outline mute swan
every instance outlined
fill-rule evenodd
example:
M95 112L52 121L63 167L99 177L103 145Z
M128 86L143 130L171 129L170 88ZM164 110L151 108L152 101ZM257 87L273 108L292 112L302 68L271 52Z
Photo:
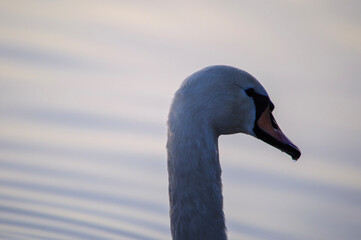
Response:
M222 134L244 133L256 137L288 154L296 161L301 155L299 150L281 131L272 115L272 111L274 107L262 85L252 76L246 72L236 68L227 66L211 66L197 72L185 79L180 88L175 94L170 110L168 120L168 135L167 146L168 164L171 231L173 240L223 240L227 239L223 209L223 202L221 176L221 170L218 153L218 137Z

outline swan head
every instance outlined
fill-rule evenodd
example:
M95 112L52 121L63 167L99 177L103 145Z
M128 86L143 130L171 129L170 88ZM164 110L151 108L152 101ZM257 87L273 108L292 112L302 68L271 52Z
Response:
M224 134L244 133L255 137L275 147L288 154L295 160L299 158L301 154L299 149L284 135L275 120L272 114L274 107L266 91L260 83L251 75L246 72L236 68L227 66L212 66L203 69L193 74L184 80L180 88L176 93L172 105L168 123L171 131L175 122L180 119L187 119L189 124L194 124L196 128L205 127L212 129L217 136Z

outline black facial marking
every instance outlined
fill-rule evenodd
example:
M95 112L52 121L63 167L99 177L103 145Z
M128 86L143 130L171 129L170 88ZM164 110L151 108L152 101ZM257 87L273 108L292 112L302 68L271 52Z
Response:
M270 111L272 112L274 109L275 108L273 103L270 101L269 104Z
M263 95L256 93L254 89L252 88L245 90L248 96L252 97L252 98L254 101L256 108L256 122L257 122L259 118L264 111L269 105L270 107L270 103L273 105L270 100L268 96Z

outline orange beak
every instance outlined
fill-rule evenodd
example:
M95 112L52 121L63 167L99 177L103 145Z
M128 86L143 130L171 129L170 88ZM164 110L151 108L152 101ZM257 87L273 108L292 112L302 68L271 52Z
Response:
M255 128L256 133L257 137L269 144L285 152L291 156L295 161L299 158L301 154L300 150L286 137L278 126L268 106L260 116L257 122L257 127L258 125L259 130Z

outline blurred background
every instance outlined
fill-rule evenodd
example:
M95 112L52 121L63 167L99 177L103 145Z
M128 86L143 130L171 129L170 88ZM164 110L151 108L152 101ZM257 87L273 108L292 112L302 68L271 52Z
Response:
M361 107L360 81L361 71L361 1L306 1L302 0L242 1L40 1L0 1L0 239L170 239L168 208L166 157L166 120L173 94L186 76L208 65L221 64L231 65L247 71L256 77L267 90L276 107L275 116L283 131L301 150L303 154L298 162L292 161L289 156L258 140L241 134L219 137L220 157L223 171L224 205L229 239L262 240L312 240L361 239Z

